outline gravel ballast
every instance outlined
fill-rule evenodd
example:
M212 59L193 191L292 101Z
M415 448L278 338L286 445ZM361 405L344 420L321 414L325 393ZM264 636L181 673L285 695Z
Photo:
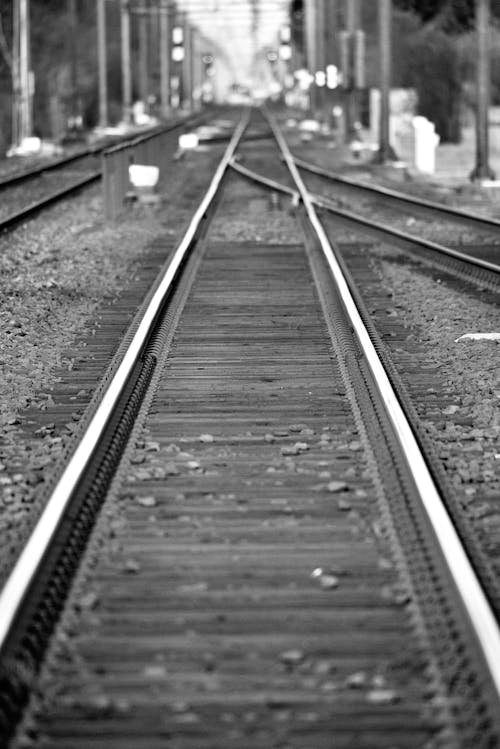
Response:
M148 276L150 285L159 269L155 241L167 239L172 248L180 238L208 183L221 151L217 147L172 163L158 206L131 204L115 223L104 222L100 190L97 186L42 213L34 220L0 238L0 450L0 529L3 541L0 557L0 577L5 577L45 503L46 485L57 461L72 438L72 434L92 397L92 392L83 389L71 398L75 403L70 422L60 426L59 405L54 395L60 383L69 382L75 374L98 371L102 359L109 362L120 341L105 342L110 351L102 358L101 322L133 285ZM123 321L123 335L136 310L130 309L130 319ZM197 173L196 189L190 182L194 169ZM43 427L30 426L41 421Z

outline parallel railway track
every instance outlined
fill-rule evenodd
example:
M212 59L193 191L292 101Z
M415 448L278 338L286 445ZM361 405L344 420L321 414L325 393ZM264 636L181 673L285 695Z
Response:
M275 140L259 146L259 160L285 158L281 181L303 201L297 219L268 206L268 228L262 218L267 196L227 169L237 151L253 159L244 118L234 134L206 195L129 336L66 468L55 481L44 514L0 595L0 650L4 688L0 711L5 741L14 728L36 673L53 696L44 704L35 696L18 740L47 741L51 747L173 746L181 748L276 747L492 747L500 744L498 585L487 565L476 571L477 557L464 546L466 528L458 528L441 497L442 489L418 443L418 425L410 423L394 389L394 378L385 370L339 261L277 126L269 120ZM43 658L71 585L81 598L67 607L43 667ZM90 558L80 561L90 536Z
M0 231L7 231L30 219L46 208L65 198L72 196L100 181L102 176L100 158L103 151L110 147L110 141L104 144L92 146L78 152L15 174L0 180L0 191L3 195L2 208L0 212ZM182 118L158 129L173 133L181 127L188 127L203 121L207 114L197 114ZM150 134L136 134L119 139L119 144L127 144Z

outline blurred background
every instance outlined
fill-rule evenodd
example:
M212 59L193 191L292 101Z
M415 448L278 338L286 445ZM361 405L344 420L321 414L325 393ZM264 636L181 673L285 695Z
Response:
M136 111L158 118L174 108L223 101L238 103L271 97L285 101L289 106L312 110L319 119L331 117L335 107L347 108L346 91L355 87L355 119L365 128L370 126L370 92L379 86L380 51L379 2L374 0L159 0L0 0L0 151L3 155L19 137L23 65L29 69L28 94L30 100L31 134L59 142L80 129L117 124L124 119L124 82L123 15L128 14L130 34L129 57L132 102L142 102ZM410 108L432 121L442 143L459 143L464 128L472 122L475 104L477 45L475 30L476 0L392 0L392 57L391 88L413 92ZM491 22L487 44L490 63L490 104L500 108L500 2L490 2ZM105 23L100 42L105 45L106 112L99 111L99 24ZM168 64L168 103L162 95L162 65ZM346 64L358 77L352 87L347 82ZM190 84L186 84L186 54L190 54ZM168 45L168 60L162 59L161 48ZM350 50L355 59L346 63Z

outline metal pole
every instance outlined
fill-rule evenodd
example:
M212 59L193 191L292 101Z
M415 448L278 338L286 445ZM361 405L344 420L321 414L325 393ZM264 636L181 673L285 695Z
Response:
M317 67L316 44L316 0L305 0L305 14L306 36L306 59L308 72L314 77ZM318 103L317 98L317 90L314 79L310 86L310 107L313 113L316 112Z
M148 69L148 25L149 21L148 16L148 10L145 0L143 0L143 6L139 13L138 23L139 27L139 95L147 110L149 90Z
M29 17L29 0L20 0L19 26L20 40L20 137L21 140L32 135L32 118L30 68L30 40Z
M359 4L358 0L345 0L346 6L346 24L349 35L350 80L345 108L345 132L346 142L351 142L356 136L356 131L355 124L358 120L357 94L354 84L354 62L353 58L354 52L354 35L359 26L360 19Z
M97 0L97 24L98 46L98 66L99 88L99 126L104 128L108 126L108 102L107 79L106 31L106 0Z
M12 113L12 145L17 146L20 142L21 103L20 65L20 9L19 0L14 0L13 15L12 74L12 92L13 96Z
M77 122L81 115L79 95L78 76L78 24L76 0L68 0L68 18L69 32L68 39L70 47L69 53L70 63L71 93L71 117L73 120L73 126L77 125Z
M379 149L376 159L377 163L384 163L390 160L393 154L390 142L390 92L391 70L391 39L392 17L392 0L379 0L379 12L378 17L379 25L380 97L379 140Z
M131 62L130 4L128 0L121 0L121 52L122 74L122 118L125 123L130 124L132 112L132 85Z
M325 6L326 0L317 0L316 27L316 66L316 72L321 71L324 75L326 68L326 41L325 37L326 15L326 10ZM326 102L326 82L317 88L317 101L320 117L324 117Z
M161 0L160 15L160 87L161 109L163 117L168 116L170 103L170 56L171 54L169 13L168 0Z
M183 26L184 46L183 75L183 105L188 107L190 110L192 103L192 44L191 29L186 17L185 15Z
M489 115L490 91L489 29L490 0L476 0L477 65L476 127L476 165L470 176L472 180L483 180L494 179L495 175L489 165Z
M325 10L325 65L339 65L337 44L339 27L338 14L338 0L325 0L326 5ZM336 92L327 88L325 94L327 105L327 120L331 127L334 123L333 118L333 106L336 99Z
M325 58L326 64L337 64L336 37L338 29L338 0L323 0L326 4L325 11Z

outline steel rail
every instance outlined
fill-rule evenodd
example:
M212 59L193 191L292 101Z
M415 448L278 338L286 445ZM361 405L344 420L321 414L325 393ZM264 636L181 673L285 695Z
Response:
M18 173L0 179L0 190L7 189L15 185L44 174L46 172L50 172L88 157L99 156L103 151L124 148L132 144L140 143L160 132L172 130L181 125L188 125L198 120L200 115L196 114L183 118L179 118L167 124L154 126L146 131L130 134L121 139L116 144L117 136L105 143L95 144L82 151L66 156L45 164L40 165L32 169Z
M266 113L278 144L299 191L308 217L318 239L335 282L343 305L373 376L398 439L409 470L434 533L457 594L470 621L497 695L500 700L500 630L498 624L443 502L419 447L416 438L363 322L325 231L316 213L313 201L299 173L287 144L272 115Z
M107 145L95 147L87 152L52 163L0 182L0 190L5 189L19 182L26 181L33 177L40 176L43 172L65 166L67 164L87 156L98 155L104 151L114 151L127 148L131 145L140 144L152 136L162 132L170 132L180 126L189 124L199 119L201 115L194 115L184 119L180 118L162 129L158 127L151 129L140 135L135 134L133 138L129 138L111 147ZM70 185L55 191L41 200L33 202L21 210L11 214L4 219L0 220L0 232L8 230L30 218L40 211L63 198L68 197L79 190L96 182L102 178L102 169L100 168L84 176Z
M0 220L0 232L5 231L28 219L36 214L37 212L87 186L101 179L103 173L99 170L78 180L70 185L55 191L46 197L38 201L33 202L21 210L9 215L4 219Z
M147 307L127 350L104 394L101 403L92 418L86 431L58 481L36 526L0 593L0 652L4 648L11 629L47 552L72 497L98 445L105 428L110 419L135 365L151 333L166 296L170 290L180 267L192 243L198 229L218 191L229 163L249 121L249 112L246 111L237 126L206 193L192 219Z
M294 201L298 201L300 198L300 193L296 190L280 183L263 175L260 175L253 171L242 165L233 157L229 163L230 167L241 175L266 186L278 192L281 192L290 196Z
M381 223L363 217L358 214L338 208L328 199L313 193L309 193L309 197L312 204L357 225L361 225L367 229L391 236L422 248L445 255L496 274L500 274L500 265L484 260L432 241L423 239ZM284 193L298 195L297 191L257 173L239 164L234 159L230 166L244 176L261 183L271 188Z
M299 168L351 188L368 192L377 196L390 198L413 207L426 209L446 215L453 219L468 223L484 230L500 231L500 220L489 217L482 217L470 212L448 206L442 203L408 195L392 189L378 185L373 185L334 173L324 169L315 164L308 162L294 156L293 160Z
M10 177L6 177L0 180L0 190L6 189L31 178L43 175L46 172L52 171L85 158L98 155L106 146L94 147L85 151L76 153L42 165L26 171L14 174Z

